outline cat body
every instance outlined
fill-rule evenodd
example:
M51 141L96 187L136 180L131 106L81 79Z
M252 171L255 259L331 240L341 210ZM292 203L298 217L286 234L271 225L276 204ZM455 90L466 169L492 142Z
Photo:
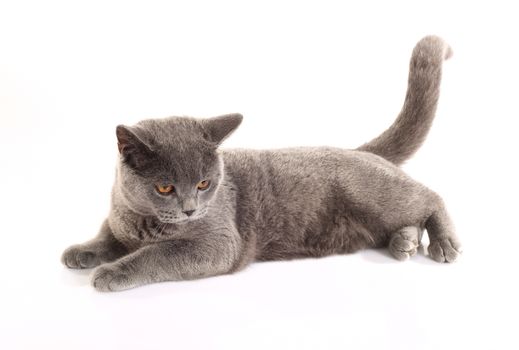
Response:
M229 151L224 157L228 170L230 188L235 188L237 199L236 220L239 231L253 243L253 254L245 260L272 260L353 252L360 249L387 246L389 237L399 229L408 226L424 227L426 218L430 216L430 202L436 199L434 193L407 176L397 167L382 158L366 152L331 148L300 148L269 151Z
M254 261L277 260L355 252L360 249L388 246L393 256L402 260L416 254L423 231L427 230L430 238L429 255L438 262L452 262L459 256L460 247L442 200L437 194L410 178L398 166L415 152L424 140L432 122L438 99L442 60L451 55L448 46L438 37L426 37L418 43L412 56L408 91L402 112L395 122L384 134L355 150L322 147L270 150L220 150L219 146L241 123L242 115L234 114L208 119L181 118L177 117L145 120L132 127L118 126L117 133L120 155L113 189L111 210L97 237L90 241L71 247L64 252L62 262L70 268L95 268L92 281L95 288L102 291L122 290L154 282L192 279L234 272Z

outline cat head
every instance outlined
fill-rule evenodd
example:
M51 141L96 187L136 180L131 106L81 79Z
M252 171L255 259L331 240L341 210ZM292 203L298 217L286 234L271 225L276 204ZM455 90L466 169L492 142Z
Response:
M209 204L214 197L223 177L223 161L218 152L218 147L240 124L243 117L239 114L230 114L208 119L198 119L183 117L144 120L131 127L120 125L116 128L120 158L118 168L116 185L127 205L133 210L142 215L157 217L162 223L183 223L203 217L207 212Z

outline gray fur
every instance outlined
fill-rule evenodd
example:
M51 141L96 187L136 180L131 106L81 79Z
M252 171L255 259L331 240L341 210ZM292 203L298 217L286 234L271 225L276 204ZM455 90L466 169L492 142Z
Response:
M449 49L438 37L426 37L419 42L412 55L409 88L403 110L393 126L380 136L357 150L330 148L300 148L276 150L220 150L217 146L239 126L243 116L234 114L208 119L180 118L145 120L132 127L120 126L116 129L120 154L112 196L111 210L97 237L90 241L67 249L61 260L69 268L95 268L91 284L100 291L123 290L154 282L192 279L234 272L255 261L288 259L354 252L360 249L388 246L391 253L398 259L403 260L415 254L425 228L430 238L429 255L438 262L452 262L458 257L460 249L454 230L441 198L435 193L412 179L396 166L413 154L425 138L432 121L437 102L442 60ZM177 192L166 196L158 193L155 184L174 184ZM196 190L200 180L210 180L211 184L206 191Z
M422 227L413 226L409 226L401 229L393 234L390 239L388 248L392 255L399 260L405 260L415 255L420 244L421 238L423 231Z
M378 137L358 148L358 150L375 153L397 165L401 164L408 159L417 151L424 141L432 124L434 118L439 97L439 90L441 79L442 61L452 56L452 50L441 38L434 36L429 36L422 39L414 48L410 64L407 93L402 110L393 125Z

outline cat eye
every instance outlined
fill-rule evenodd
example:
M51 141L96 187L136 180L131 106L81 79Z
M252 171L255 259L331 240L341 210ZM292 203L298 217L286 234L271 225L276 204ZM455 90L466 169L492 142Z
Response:
M197 189L203 191L208 189L210 185L210 181L208 180L202 180L204 181L200 181L197 185Z
M175 189L176 188L172 185L156 185L155 187L158 193L162 194L163 195L168 195L173 193Z

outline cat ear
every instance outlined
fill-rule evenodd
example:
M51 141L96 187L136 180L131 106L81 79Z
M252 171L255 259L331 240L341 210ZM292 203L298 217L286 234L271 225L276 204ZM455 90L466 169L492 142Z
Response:
M116 127L116 134L118 141L118 148L122 158L124 162L135 168L137 168L143 165L150 159L151 151L147 145L142 141L141 141L135 133L131 131L130 127L120 125Z
M202 121L203 126L206 131L206 138L209 141L219 145L241 124L243 117L241 114L236 113L232 114L229 114L207 119Z

